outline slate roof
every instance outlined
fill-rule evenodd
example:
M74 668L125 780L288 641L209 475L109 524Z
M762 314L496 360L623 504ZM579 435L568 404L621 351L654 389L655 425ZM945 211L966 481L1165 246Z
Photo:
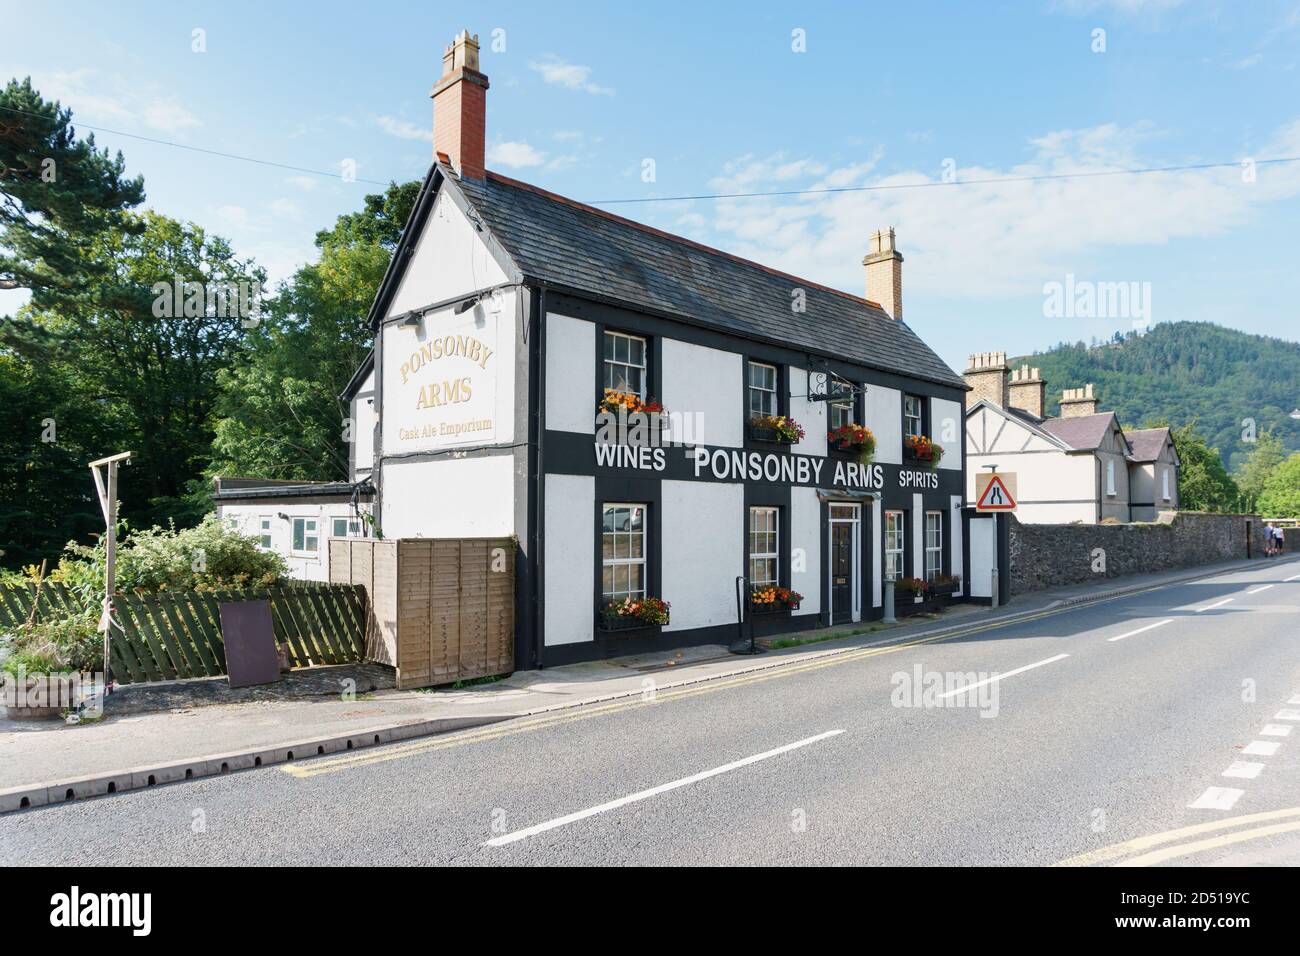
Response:
M1048 419L1042 422L1039 427L1068 445L1075 450L1096 450L1105 439L1115 418L1115 412L1106 412L1084 416Z
M462 180L437 165L458 187L526 278L746 337L770 341L966 390L964 379L945 364L906 324L892 319L876 303L774 270L490 172L484 181ZM792 289L805 289L806 312L791 312Z
M1141 463L1157 461L1169 438L1170 431L1168 427L1154 428L1129 431L1125 433L1131 447L1130 460Z

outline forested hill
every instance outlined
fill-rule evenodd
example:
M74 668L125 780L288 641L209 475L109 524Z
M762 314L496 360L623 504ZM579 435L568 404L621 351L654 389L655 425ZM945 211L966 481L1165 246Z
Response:
M1155 325L1144 335L1132 333L1122 339L1092 346L1062 343L1045 353L1013 359L1014 367L1025 361L1040 368L1047 384L1048 415L1058 415L1061 389L1095 383L1100 410L1116 410L1123 425L1131 428L1155 420L1166 420L1175 427L1194 421L1211 446L1218 448L1230 472L1238 467L1249 445L1243 441L1243 419L1254 419L1258 431L1272 431L1290 451L1300 450L1300 420L1289 417L1300 405L1300 343L1245 333L1203 322L1176 322Z

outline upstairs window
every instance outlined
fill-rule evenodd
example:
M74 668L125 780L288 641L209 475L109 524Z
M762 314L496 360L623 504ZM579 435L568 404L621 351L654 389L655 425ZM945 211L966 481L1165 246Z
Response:
M923 409L922 398L914 395L904 395L903 400L904 426L905 436L919 436L924 434Z
M1106 471L1106 492L1107 496L1116 496L1115 466L1114 459L1108 459Z
M777 391L777 370L775 366L751 361L748 365L748 410L750 417L761 416L774 416L778 414Z
M855 401L851 395L837 397L829 403L829 427L832 432L841 426L855 424ZM847 390L847 386L841 384L832 387L832 395L839 395Z
M619 332L605 331L604 336L604 388L634 395L643 400L646 398L646 362L647 344L644 338Z
M1163 500L1167 501L1171 499L1170 488L1170 470L1166 468L1162 470L1162 496Z

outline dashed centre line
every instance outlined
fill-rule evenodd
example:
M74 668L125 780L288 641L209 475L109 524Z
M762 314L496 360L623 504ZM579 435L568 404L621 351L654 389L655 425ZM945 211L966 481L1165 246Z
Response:
M1292 725L1274 724L1271 723L1264 726L1260 732L1262 736L1267 736L1284 737L1289 736L1292 730Z
M1247 595L1256 594L1269 589L1274 586L1271 584L1266 584L1251 589L1247 591Z
M1123 634L1108 638L1108 642L1116 642L1142 633L1172 622L1172 619L1164 619L1144 626Z
M1265 741L1257 740L1252 742L1243 749L1242 753L1247 755L1266 756L1272 756L1276 754L1281 745L1279 741Z
M1189 809L1227 810L1232 808L1245 791L1241 789L1212 786L1206 789L1197 799L1188 805Z
M1223 772L1222 776L1234 778L1253 779L1259 776L1265 767L1263 763L1240 761L1235 761Z
M1229 597L1221 600L1213 604L1202 607L1196 609L1195 613L1200 613L1216 609L1225 605L1233 601L1235 598Z
M1031 670L1069 657L1069 653L1063 653L1053 657L978 681L962 685L962 686L938 695L935 699L943 699L968 692L982 686L1000 681L1005 678Z

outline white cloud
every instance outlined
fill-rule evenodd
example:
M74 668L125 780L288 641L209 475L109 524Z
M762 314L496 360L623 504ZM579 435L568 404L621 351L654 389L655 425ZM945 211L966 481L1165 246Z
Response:
M321 183L321 177L310 176L306 175L295 175L286 177L285 182L298 188L306 192L310 192L316 189Z
M533 167L541 165L546 161L546 154L537 150L525 141L503 141L495 144L488 149L487 158L489 163L501 166L519 168Z
M433 141L433 125L422 126L389 116L377 116L374 121L386 132L401 139Z
M1143 148L1158 136L1149 126L1110 126L1049 132L1029 142L1026 161L1006 167L958 167L958 179L970 185L945 185L936 171L907 170L880 176L873 161L831 169L812 159L792 161L782 154L760 159L745 156L731 163L709 185L717 193L855 186L911 186L858 192L720 200L700 207L709 218L707 226L689 214L678 221L697 238L783 270L853 292L861 292L861 260L871 230L893 224L908 265L908 281L934 295L961 298L1038 294L1044 281L1087 269L1092 257L1121 246L1158 246L1177 239L1218 237L1247 222L1264 204L1300 195L1300 164L1258 166L1256 181L1248 183L1238 167L1085 178L989 183L971 181L1179 164L1146 155ZM1300 120L1278 130L1257 157L1300 155Z
M553 56L540 61L530 62L529 68L540 74L545 82L549 84L562 86L568 89L582 91L596 95L614 95L614 89L589 82L592 67L569 63Z
M93 124L107 123L148 127L152 130L173 133L202 125L201 121L174 96L148 84L129 82L119 75L107 75L89 68L46 72L16 70L15 75L31 75L33 85L46 100L58 100L62 106L73 109L75 124L78 119Z

